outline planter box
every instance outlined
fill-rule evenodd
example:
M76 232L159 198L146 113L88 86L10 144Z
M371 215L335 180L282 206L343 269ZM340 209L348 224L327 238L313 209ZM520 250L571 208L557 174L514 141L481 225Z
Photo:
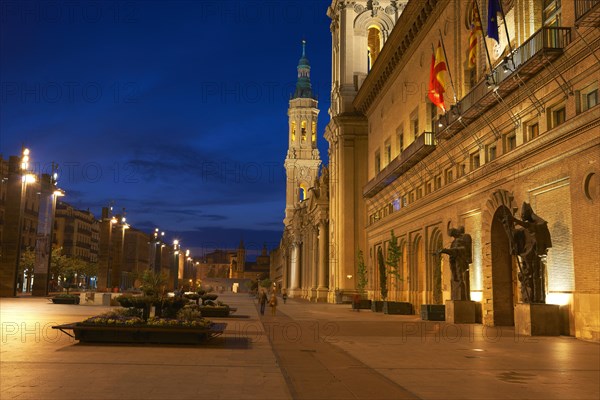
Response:
M362 300L362 299L357 303L352 302L352 309L371 309L372 305L372 301L370 300Z
M230 308L228 307L219 307L205 306L201 306L199 307L202 317L229 317L230 313Z
M383 301L372 301L371 306L371 311L376 312L382 312L383 310Z
M437 321L445 321L445 305L422 304L420 314L422 320Z
M51 299L54 304L80 304L80 298L78 297L68 298L54 297Z
M402 302L388 301L383 304L383 312L386 314L412 315L413 311L412 304L407 302Z
M179 327L127 326L87 325L82 325L75 323L56 326L51 327L61 331L81 342L104 343L135 343L174 344L199 344L222 334L227 324L214 324L208 328ZM75 336L73 336L65 330L72 330Z

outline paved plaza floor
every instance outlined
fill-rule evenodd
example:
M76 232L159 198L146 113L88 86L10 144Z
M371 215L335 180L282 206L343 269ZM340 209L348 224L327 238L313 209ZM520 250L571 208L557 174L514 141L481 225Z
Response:
M349 305L317 304L289 299L286 305L281 302L274 317L269 310L261 317L255 300L246 294L221 294L219 299L238 309L233 318L212 320L228 323L225 334L203 346L103 345L82 344L50 327L57 324L75 322L104 311L109 307L95 306L54 305L41 298L0 298L1 345L0 354L0 399L224 399L228 400L247 399L475 399L600 399L600 345L566 337L525 337L516 335L513 328L487 328L480 325L458 325L422 321L416 316L386 315L365 310L358 312L351 311Z

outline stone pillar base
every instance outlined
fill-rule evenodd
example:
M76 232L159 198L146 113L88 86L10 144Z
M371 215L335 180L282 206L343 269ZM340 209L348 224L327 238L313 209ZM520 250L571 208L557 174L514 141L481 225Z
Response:
M515 307L515 333L526 336L559 336L561 331L560 320L560 305L534 303L518 303Z
M289 289L288 292L288 296L292 298L301 298L302 294L302 289L298 288L294 289Z
M326 288L319 288L318 287L317 292L316 302L321 302L326 303L328 300L328 294L329 290Z
M445 304L445 318L446 322L456 324L467 324L476 323L476 309L477 303L473 301L447 300Z

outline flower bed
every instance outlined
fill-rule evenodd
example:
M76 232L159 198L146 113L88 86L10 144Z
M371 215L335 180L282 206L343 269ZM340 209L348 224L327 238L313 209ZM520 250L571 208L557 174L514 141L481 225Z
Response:
M145 321L140 315L138 310L132 308L111 311L107 313L89 318L81 322L56 326L52 329L58 329L82 342L125 343L191 344L198 344L223 333L227 324L215 324L208 320L196 316L190 319L180 319L152 317ZM67 332L68 329L74 331L74 336Z

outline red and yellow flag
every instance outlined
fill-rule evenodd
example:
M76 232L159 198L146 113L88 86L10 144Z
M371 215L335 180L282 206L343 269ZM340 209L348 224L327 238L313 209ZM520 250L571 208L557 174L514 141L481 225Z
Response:
M438 46L435 52L432 56L430 75L428 96L432 103L441 108L445 113L445 108L443 96L446 84L445 82L444 75L447 70L446 63L443 55L443 51L440 42L438 42Z
M477 35L482 31L482 27L480 21L480 17L476 1L473 1L473 8L471 16L469 43L468 68L472 68L476 66L477 54Z

